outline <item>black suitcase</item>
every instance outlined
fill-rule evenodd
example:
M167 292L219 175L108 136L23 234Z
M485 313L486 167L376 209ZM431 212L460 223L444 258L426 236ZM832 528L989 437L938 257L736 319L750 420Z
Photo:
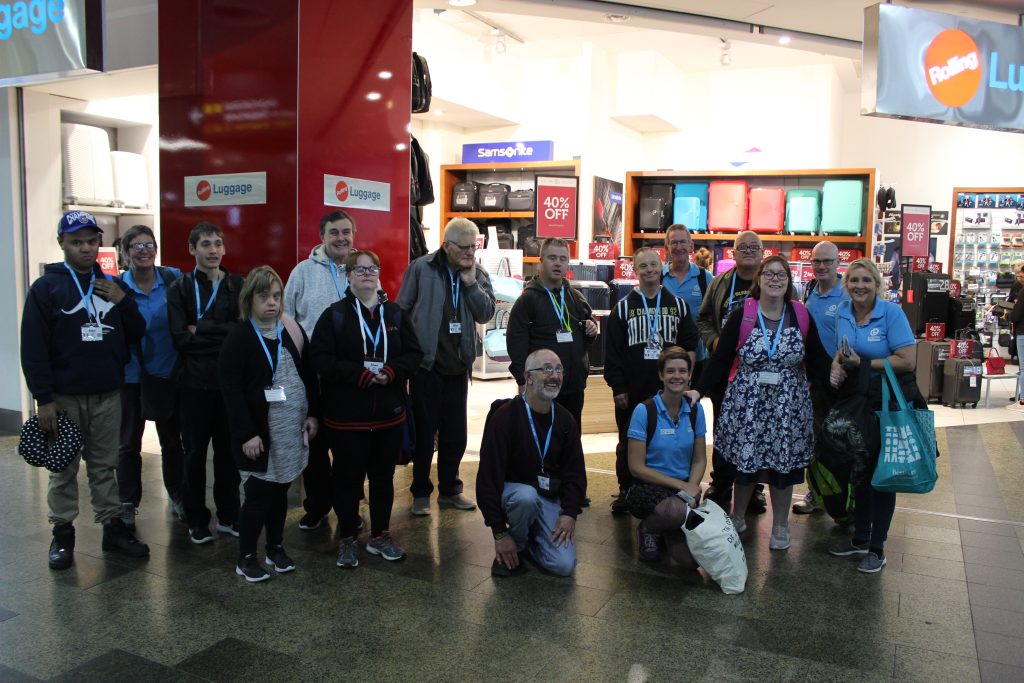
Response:
M509 193L507 199L507 211L533 211L535 207L535 193L531 188L526 190L516 190Z
M944 363L949 355L949 341L932 341L918 340L916 350L916 367L915 371L918 387L923 397L929 402L942 399L942 388L944 368Z
M605 335L610 314L609 310L593 310L594 318L599 327L599 332L587 350L590 374L602 374L605 361Z
M984 365L972 358L946 358L944 365L942 399L942 404L953 408L958 404L963 408L969 403L976 408L981 396L981 378Z
M536 225L533 223L525 223L518 226L517 231L517 236L516 247L524 252L524 256L539 256L540 248L540 242L536 236Z
M612 279L609 284L611 288L610 304L609 309L614 309L619 301L629 295L632 290L637 286L638 281L634 279Z
M474 181L467 181L458 183L453 186L452 194L451 209L454 211L474 212L478 210L478 200L479 184Z
M638 227L640 232L662 232L666 226L665 223L667 212L667 206L661 198L651 197L640 198L639 211L639 218Z
M572 280L570 286L580 291L592 310L610 310L610 296L609 287L606 283L598 281Z
M968 329L975 329L977 322L977 306L974 297L964 296L962 297L951 297L949 301L949 308L947 329L953 330Z
M479 198L478 202L479 210L489 212L497 212L506 211L507 201L508 196L511 189L509 185L501 183L490 183L480 187L478 194Z

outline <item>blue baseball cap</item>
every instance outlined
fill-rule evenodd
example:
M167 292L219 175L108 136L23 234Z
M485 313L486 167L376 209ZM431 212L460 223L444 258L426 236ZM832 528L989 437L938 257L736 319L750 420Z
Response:
M92 228L103 234L103 230L98 225L95 217L91 213L79 210L64 213L58 225L58 236L69 233L72 233L84 228Z

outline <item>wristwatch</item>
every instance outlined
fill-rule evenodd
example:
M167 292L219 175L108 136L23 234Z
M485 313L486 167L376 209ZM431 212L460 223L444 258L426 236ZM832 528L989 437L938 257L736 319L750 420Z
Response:
M508 532L506 531L500 531L502 532L494 533L493 536L495 541L497 541L501 540L507 536L508 536Z

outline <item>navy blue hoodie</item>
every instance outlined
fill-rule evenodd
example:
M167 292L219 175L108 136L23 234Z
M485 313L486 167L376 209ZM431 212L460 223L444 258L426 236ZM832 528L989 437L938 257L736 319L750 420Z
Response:
M81 295L64 263L47 264L43 275L34 282L29 291L24 310L21 331L21 356L23 372L30 392L39 404L44 405L54 401L53 394L81 395L98 394L118 390L123 384L125 366L129 359L129 346L140 341L145 332L145 321L138 310L131 292L121 283L117 283L126 294L120 304L115 305L93 294L91 304L103 329L103 342L83 342L81 329L89 320ZM83 293L88 290L90 276L78 274ZM93 273L97 279L107 278L96 264Z

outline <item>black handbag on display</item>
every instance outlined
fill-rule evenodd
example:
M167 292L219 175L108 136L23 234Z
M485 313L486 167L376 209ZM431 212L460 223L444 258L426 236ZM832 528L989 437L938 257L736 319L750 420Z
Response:
M412 93L411 108L412 113L423 113L429 111L432 95L432 86L429 69L425 58L413 52L412 57L412 67L411 89Z
M480 188L478 194L479 197L478 204L480 211L496 212L506 211L507 199L511 189L509 185L501 183L490 183Z
M457 211L474 212L478 210L478 197L479 185L474 181L466 181L457 183L453 186L451 204L452 211Z
M533 189L511 191L508 195L507 200L507 210L512 211L532 211L535 207L535 194Z

